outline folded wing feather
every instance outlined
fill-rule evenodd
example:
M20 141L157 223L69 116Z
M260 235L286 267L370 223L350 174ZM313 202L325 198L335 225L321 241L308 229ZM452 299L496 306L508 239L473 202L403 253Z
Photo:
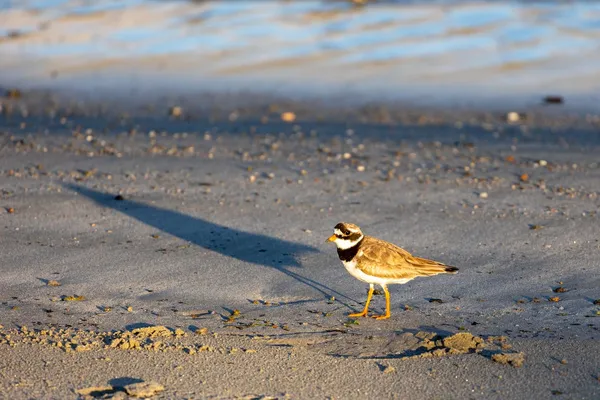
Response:
M435 261L413 256L405 250L388 242L370 237L366 237L360 249L361 259L359 268L366 274L391 279L411 279L420 276L429 276L444 273L447 265Z

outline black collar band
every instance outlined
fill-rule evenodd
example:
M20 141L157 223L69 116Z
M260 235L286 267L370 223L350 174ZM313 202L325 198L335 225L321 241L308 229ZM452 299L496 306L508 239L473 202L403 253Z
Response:
M347 249L337 249L338 255L341 261L351 261L355 256L358 252L361 244L364 239L364 235L355 245Z

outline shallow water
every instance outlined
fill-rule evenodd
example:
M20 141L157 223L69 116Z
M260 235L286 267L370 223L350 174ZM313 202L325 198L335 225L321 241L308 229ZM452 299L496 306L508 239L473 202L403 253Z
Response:
M600 2L546 3L510 2L385 2L359 7L343 1L205 1L201 2L128 0L69 1L65 0L0 0L0 84L55 86L74 85L90 88L157 86L179 89L183 88L293 90L317 93L334 90L347 90L397 96L415 94L436 96L441 93L490 97L530 94L593 94L600 86Z

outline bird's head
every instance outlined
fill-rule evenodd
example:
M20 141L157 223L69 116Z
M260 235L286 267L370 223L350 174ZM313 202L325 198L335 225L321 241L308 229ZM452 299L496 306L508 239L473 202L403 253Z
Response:
M326 241L335 243L338 249L342 250L351 248L361 241L364 236L361 230L357 225L349 223L341 222L334 227L334 234L329 237Z

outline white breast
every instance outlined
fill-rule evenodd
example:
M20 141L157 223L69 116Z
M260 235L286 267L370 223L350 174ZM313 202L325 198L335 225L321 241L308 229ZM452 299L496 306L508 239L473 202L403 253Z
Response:
M412 279L405 279L407 278L399 279L381 278L365 274L365 273L358 268L355 260L350 261L341 261L346 269L352 276L361 281L371 284L385 285L390 284L402 284L406 283Z
M358 270L356 261L352 260L353 261L342 261L343 264L347 271L355 278L367 283L375 283L370 279L368 278L373 278L363 273L359 268Z

